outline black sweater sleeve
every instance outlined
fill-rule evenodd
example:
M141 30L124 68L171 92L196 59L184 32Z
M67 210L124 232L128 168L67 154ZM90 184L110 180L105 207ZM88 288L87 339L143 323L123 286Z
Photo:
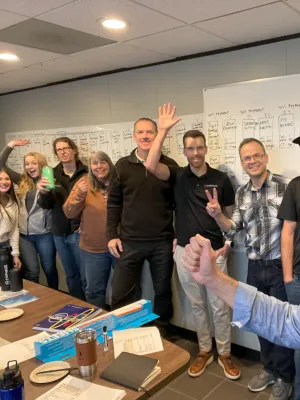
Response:
M118 164L117 162L116 167L118 175L111 187L108 198L107 207L107 232L108 240L115 239L119 237L118 230L119 225L121 221L122 210L123 206L123 194L120 175L118 169Z
M54 196L54 195L51 190L50 192L45 194L41 193L39 193L38 197L38 201L37 201L39 206L44 209L52 209L54 206L55 201Z
M14 149L8 146L7 146L1 151L0 156L0 167L5 167L7 170L10 176L10 177L14 184L18 184L20 182L22 175L19 173L6 166L6 163L9 156L13 150Z

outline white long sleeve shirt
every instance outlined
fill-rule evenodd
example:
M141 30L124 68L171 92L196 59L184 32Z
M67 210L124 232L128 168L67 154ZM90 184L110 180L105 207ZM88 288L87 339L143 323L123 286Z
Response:
M15 256L19 256L19 239L18 216L18 207L16 203L10 200L9 201L5 208L0 204L0 243L8 241L12 249L11 255Z

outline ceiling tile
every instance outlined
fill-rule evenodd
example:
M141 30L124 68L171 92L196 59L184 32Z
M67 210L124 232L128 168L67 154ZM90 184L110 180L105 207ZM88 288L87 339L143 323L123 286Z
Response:
M109 44L112 42L111 40L87 33L61 26L34 18L30 18L16 25L0 30L0 41L21 45L32 48L39 49L62 54L69 54Z
M57 24L114 40L122 41L148 35L177 27L183 25L183 23L172 18L133 2L129 0L79 0L59 9L42 15L37 18ZM128 23L128 28L121 31L113 31L105 29L97 20L106 17L117 17L123 19Z
M9 12L5 11L0 9L0 30L19 23L26 20L27 18L27 17L19 15Z
M298 11L300 12L300 0L283 0L286 4L292 7Z
M169 31L156 34L142 38L132 40L125 43L145 49L167 54L175 57L198 53L232 46L233 43L212 35L194 27L190 26L184 26Z
M242 44L261 40L274 38L299 32L300 26L300 14L293 10L283 3L275 3L250 10L241 12L234 14L195 24L199 28L228 40Z
M20 69L27 66L56 58L60 56L60 54L35 49L18 45L6 43L4 42L0 42L0 53L13 53L17 55L20 59L19 61L9 63L1 61L0 64L2 66L8 65L6 70L11 70Z
M178 19L187 23L193 23L213 18L232 13L275 2L275 0L132 0L138 3Z
M163 54L145 49L134 47L124 43L116 43L118 44L113 44L96 49L89 50L75 54L75 56L86 61L86 63L95 62L98 64L98 72L108 71L116 69L125 68L163 61L174 58L166 54Z
M0 9L8 11L30 17L34 17L38 15L62 6L74 1L76 0L0 0Z
M39 70L32 67L28 67L20 70L8 72L0 75L0 92L4 93L12 91L44 85L54 81L62 80L69 78L64 74L51 71Z
M99 64L95 62L89 61L88 63L84 60L77 57L63 56L50 61L43 62L32 66L32 68L36 68L38 70L52 71L57 73L57 79L59 80L59 75L61 72L63 80L64 75L69 78L82 76L92 74L99 72Z

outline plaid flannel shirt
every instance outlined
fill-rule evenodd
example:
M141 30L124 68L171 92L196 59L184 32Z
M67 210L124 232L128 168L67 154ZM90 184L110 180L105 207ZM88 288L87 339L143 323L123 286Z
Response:
M231 220L231 230L225 234L225 238L232 239L236 233L243 229L246 231L245 245L247 254L249 259L258 260L272 260L281 258L280 246L280 242L282 226L282 221L277 218L278 211L290 179L268 172L268 175L262 187L258 190L252 186L251 180L245 185L239 188L236 193L235 204L235 208Z

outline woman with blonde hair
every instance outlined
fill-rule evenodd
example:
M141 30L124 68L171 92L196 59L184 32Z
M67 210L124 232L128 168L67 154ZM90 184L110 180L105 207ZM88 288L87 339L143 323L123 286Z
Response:
M44 210L38 204L38 198L39 192L36 187L36 183L40 179L43 167L48 165L45 158L42 154L35 152L30 152L24 156L24 172L21 174L7 167L7 169L14 184L19 185L16 193L19 205L20 256L23 268L24 278L39 284L40 264L45 273L47 280L48 286L54 289L58 289L58 276L56 266L56 251L52 234L50 231L51 223L51 210ZM10 154L16 146L24 146L30 143L28 140L13 140L4 148L0 154L0 167L4 166Z
M108 242L106 234L106 224L107 212L106 208L108 192L116 176L115 168L110 158L106 153L100 151L91 154L89 161L89 173L77 181L65 203L63 209L67 218L81 218L80 227L80 250L83 273L85 274L86 282L85 295L86 301L98 307L105 308L105 296L110 273L114 262L114 258L108 251Z

